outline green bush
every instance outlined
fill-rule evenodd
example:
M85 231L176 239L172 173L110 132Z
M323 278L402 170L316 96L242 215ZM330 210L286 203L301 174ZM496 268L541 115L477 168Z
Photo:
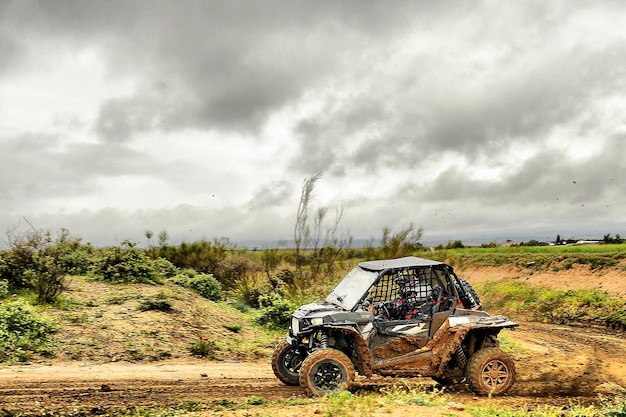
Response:
M617 310L613 311L606 316L605 321L606 324L611 327L626 329L626 304L621 310Z
M237 254L226 257L218 262L216 270L212 272L214 276L221 284L224 288L229 289L233 288L237 280L242 277L254 273L263 271L263 266L260 260L250 256L240 253Z
M200 274L193 278L189 280L190 288L194 290L203 297L213 301L218 301L222 299L221 285L212 275L208 274Z
M226 237L220 239L216 239L212 242L204 240L191 243L184 242L177 246L161 245L159 249L159 256L167 259L179 268L192 268L203 273L215 273L220 262L225 259L229 252L234 247Z
M0 280L0 299L6 297L9 293L9 289L8 282L5 280Z
M266 404L266 399L260 396L251 396L253 397L249 397L246 401L246 404L254 406Z
M67 283L65 271L58 258L48 255L44 251L33 254L31 267L23 272L23 277L35 291L37 295L37 303L42 304L46 303L51 304L55 302L60 294L65 290Z
M93 247L89 244L85 245L81 243L82 238L71 236L66 229L61 229L56 239L52 245L46 248L46 253L52 256L56 259L58 264L62 267L65 273L71 275L87 275L92 265L93 257Z
M21 234L10 234L9 239L11 246L11 250L0 253L0 278L6 281L10 288L22 289L23 288L35 290L39 303L54 303L66 286L65 275L70 272L74 273L79 270L76 259L81 258L82 248L87 248L80 244L80 238L71 237L66 229L61 229L55 238L49 231L37 230L31 230ZM84 262L81 270L85 269L88 262L86 258L82 257Z
M49 335L54 332L54 328L49 320L41 317L35 313L31 306L20 301L0 305L0 360L6 360L25 351L35 351L49 341Z
M179 269L176 266L166 259L162 258L157 258L153 260L153 265L156 272L160 277L166 279L171 278L175 276L179 273Z
M290 301L285 298L281 291L278 291L263 295L259 298L260 310L261 315L256 319L259 324L277 328L286 328L289 326L292 313L296 308Z
M152 259L148 258L144 251L134 247L112 247L103 251L94 263L90 275L96 279L108 282L122 284L140 283L151 284L160 284L161 282L156 266Z
M271 290L269 279L264 274L254 274L252 275L246 275L237 279L234 284L230 292L240 303L244 304L248 307L259 308L259 298L264 294Z
M221 284L210 274L200 274L191 269L185 269L179 274L173 277L172 280L176 284L193 290L205 298L214 301L218 301L222 299L222 293Z

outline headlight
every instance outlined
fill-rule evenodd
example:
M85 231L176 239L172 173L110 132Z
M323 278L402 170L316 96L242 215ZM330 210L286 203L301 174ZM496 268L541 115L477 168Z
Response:
M323 318L321 317L311 318L311 325L315 326L323 324Z
M292 316L291 327L293 335L297 335L299 332L299 319Z

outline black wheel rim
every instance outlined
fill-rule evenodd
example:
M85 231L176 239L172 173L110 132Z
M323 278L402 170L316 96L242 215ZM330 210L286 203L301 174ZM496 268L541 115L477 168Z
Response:
M297 351L293 349L289 349L284 353L282 364L286 371L291 373L297 375L302 364L302 360L300 356Z
M489 390L497 392L501 388L505 386L510 376L510 372L507 365L502 361L497 359L488 362L483 368L481 375L482 382Z
M325 361L316 366L313 373L313 385L319 390L323 392L331 392L336 391L346 382L346 376L342 369L335 363L329 361Z

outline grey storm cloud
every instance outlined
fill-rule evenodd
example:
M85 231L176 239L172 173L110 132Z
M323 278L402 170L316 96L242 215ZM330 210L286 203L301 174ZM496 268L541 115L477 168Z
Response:
M507 201L542 202L553 201L557 199L567 203L574 203L586 200L590 202L597 200L604 201L619 190L626 191L622 179L626 173L626 160L620 157L616 158L614 154L622 155L626 144L624 135L611 138L608 142L604 152L585 158L584 162L574 162L568 159L559 151L543 152L525 161L519 169L510 171L497 180L478 180L469 178L462 170L452 167L419 192L428 200L446 200L450 194L462 198L478 198L488 203L499 204ZM404 188L403 193L409 190Z
M0 141L0 192L5 210L25 200L53 196L60 196L87 193L95 187L96 177L135 174L141 173L151 162L133 150L118 145L84 144L63 145L59 137L43 134L30 133L10 140Z
M549 45L525 44L525 40L503 38L496 42L501 42L503 49L509 42L520 43L519 48L511 49L502 59L503 65L490 68L467 69L466 80L454 78L450 86L422 79L404 86L385 73L376 74L380 81L381 92L367 91L350 99L350 103L338 109L325 109L323 113L301 122L299 128L302 153L294 165L308 168L333 170L335 164L343 164L347 158L337 159L331 150L342 150L341 146L335 146L345 138L360 135L367 138L347 157L352 164L382 165L391 161L401 165L410 165L421 155L453 150L475 157L501 146L503 141L521 138L526 141L543 141L548 133L557 125L574 123L589 112L589 102L609 98L626 87L623 65L619 64L626 51L626 45L621 38L614 39L602 48L595 50L583 42L561 51ZM402 70L406 73L419 72L430 74L449 71L450 66L463 66L468 64L467 57L474 53L468 44L467 55L449 62L430 62L432 57L425 57ZM472 77L484 79L479 89L467 90L464 82L472 83ZM313 148L330 150L331 154L326 159L310 150ZM451 71L450 76L457 77L456 71ZM556 26L552 29L556 34L560 28ZM397 83L390 87L385 87L389 83ZM475 30L481 30L478 22ZM399 77L403 82L407 77Z
M95 77L111 90L97 91L92 110L76 115L59 112L57 130L41 131L24 122L3 122L13 103L0 100L0 188L5 211L31 208L47 198L60 197L94 198L104 179L139 199L160 193L167 206L125 212L121 200L82 213L38 214L41 222L71 222L86 231L89 224L115 224L141 234L141 225L159 230L158 223L177 225L181 240L203 227L210 236L220 230L235 236L289 231L289 205L296 203L302 178L324 171L330 202L344 206L351 230L372 233L382 225L416 223L442 232L446 227L505 228L513 222L525 225L575 223L587 216L597 227L623 224L624 186L624 128L622 92L626 89L624 7L619 1L533 1L510 3L478 2L353 1L331 2L289 1L129 1L64 0L58 1L0 0L0 90L23 74L51 74L55 54L75 57L87 50L101 66L102 74ZM567 140L580 147L585 141L603 143L597 153L575 157L567 153ZM495 179L473 175L482 168L499 168ZM500 159L517 153L519 149L533 149L516 161ZM129 177L141 177L136 190L125 181ZM27 88L23 97L40 97ZM342 190L333 190L334 182L344 184ZM118 197L114 190L100 199ZM176 191L175 198L161 190Z
M391 8L381 1L364 4L360 2L324 3L265 1L261 2L191 1L176 5L168 1L150 2L149 6L127 2L67 1L59 3L20 1L4 3L2 24L9 31L22 34L21 39L4 42L11 45L16 41L24 49L33 39L54 44L60 42L79 47L83 44L95 44L106 57L107 71L111 77L141 72L144 78L140 87L125 97L117 97L103 103L95 128L102 139L123 142L135 132L151 127L168 130L190 127L256 131L273 111L299 98L308 90L324 83L329 73L350 63L353 57L367 56L367 48L380 47L385 38L407 26L414 15L422 19L438 7L427 6L416 11L410 2L398 2Z
M280 206L292 196L293 192L292 184L285 181L281 181L267 185L256 191L246 206L250 210L256 210L271 207Z

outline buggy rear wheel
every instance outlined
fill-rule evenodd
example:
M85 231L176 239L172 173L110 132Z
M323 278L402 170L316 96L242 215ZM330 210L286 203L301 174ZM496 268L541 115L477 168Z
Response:
M349 357L339 350L331 348L324 348L316 351L307 357L303 363L300 372L300 385L310 394L314 396L320 396L339 391L343 389L349 389L355 378L355 371L354 366Z
M294 386L299 384L299 371L302 364L303 360L299 352L291 345L287 341L283 341L276 347L272 356L272 369L277 378L284 384Z
M482 309L479 297L477 293L470 283L466 280L459 277L458 279L458 283L454 282L457 287L457 291L459 291L460 300L466 309L475 309L482 310Z
M501 395L508 391L513 385L515 378L515 366L513 361L510 356L499 348L491 347L480 349L469 360L467 367L467 381L471 390L480 395Z

